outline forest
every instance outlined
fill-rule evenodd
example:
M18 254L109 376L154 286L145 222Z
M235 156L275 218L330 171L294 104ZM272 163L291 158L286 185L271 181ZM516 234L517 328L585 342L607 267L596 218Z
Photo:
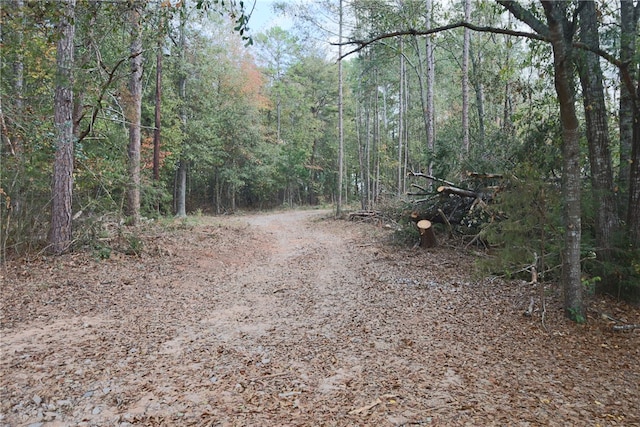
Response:
M481 195L460 221L439 221L437 232L490 255L475 266L483 273L562 283L566 315L580 324L586 320L584 296L601 292L632 301L640 300L640 47L638 43L639 1L337 0L274 2L274 10L293 21L291 28L272 27L261 33L252 31L253 0L75 0L53 1L1 0L0 191L0 243L2 262L40 252L56 255L83 250L101 252L104 223L131 228L162 217L228 214L285 207L332 206L339 218L355 212L379 216L396 224L398 239L411 241L418 235L412 218L464 196L438 193L441 183Z

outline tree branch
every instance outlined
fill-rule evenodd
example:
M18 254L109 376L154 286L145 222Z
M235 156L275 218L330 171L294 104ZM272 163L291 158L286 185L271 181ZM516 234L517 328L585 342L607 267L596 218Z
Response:
M338 60L342 60L347 57L362 50L371 45L381 40L405 35L422 36L433 34L458 28L467 28L473 31L507 35L526 38L550 43L549 37L542 34L527 32L487 26L480 26L462 21L459 22L437 27L427 30L423 30L409 29L386 33L381 34L366 40L355 39L340 43L330 43L334 46L338 46L357 45L357 47L340 56ZM592 52L609 62L620 70L622 77L622 81L636 101L635 88L633 84L633 79L626 64L622 62L616 57L601 49L597 49L580 42L572 42L572 47ZM538 28L542 31L544 28Z
M388 33L384 33L367 40L351 40L341 43L330 43L335 46L357 45L356 48L343 54L339 59L341 60L352 54L360 51L374 43L388 38L392 38L404 35L423 36L437 33L457 28L467 28L473 31L480 32L486 32L509 35L528 38L542 41L549 42L548 37L539 34L499 28L484 26L479 26L466 22L462 21L426 30L407 29Z
M522 7L522 6L518 1L512 0L497 0L497 3L501 5L510 12L519 20L528 25L537 33L548 38L549 32L548 26L544 22L540 20L528 10Z
M126 61L142 54L142 52L138 52L120 60L116 64L113 69L109 72L105 64L100 61L100 65L108 74L108 79L102 87L99 96L93 109L90 122L87 126L78 136L78 142L82 141L92 130L101 107L102 101L115 76L117 69ZM85 115L84 114L77 119L79 123Z

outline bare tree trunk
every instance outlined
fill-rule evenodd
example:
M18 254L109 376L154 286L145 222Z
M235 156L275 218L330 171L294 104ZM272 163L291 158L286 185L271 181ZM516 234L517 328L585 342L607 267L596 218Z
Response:
M407 72L405 65L403 74L404 76L404 90L403 109L405 112L405 127L404 125L405 133L404 138L405 144L405 148L403 172L403 192L406 192L407 186L407 175L409 159L410 149L410 143L409 122L408 118L410 94L409 75Z
M564 291L564 305L565 315L577 322L582 322L586 321L582 291L580 257L581 229L581 196L579 126L575 108L575 90L572 83L573 77L571 66L571 40L565 39L565 35L572 37L568 32L566 16L567 3L559 1L541 1L547 18L551 43L553 48L555 85L560 107L560 116L563 132L563 194L565 233L562 264L562 279Z
M153 141L154 150L153 155L153 179L158 182L160 178L160 155L161 121L161 110L162 88L162 75L163 53L163 34L164 26L162 20L159 25L159 29L156 60L156 77L155 100L154 123L155 123ZM162 16L160 19L163 20Z
M338 113L339 152L338 157L338 183L337 187L338 195L336 209L336 217L340 217L342 208L342 198L343 176L344 172L343 168L344 160L344 140L343 117L343 68L341 58L338 61L338 82L339 86ZM340 0L339 5L339 43L342 43L343 19L343 1ZM342 57L342 45L339 45L338 59Z
M75 0L65 0L63 12L58 23L59 37L57 42L56 61L57 72L56 77L56 86L54 100L54 119L56 135L56 148L53 173L51 220L49 236L50 251L55 254L62 254L70 248L72 240L72 207L74 155L73 114L73 80L75 20Z
M620 150L619 159L620 167L617 181L622 194L626 194L629 189L630 169L629 167L631 158L633 138L634 106L633 95L624 83L620 85L619 116ZM630 70L637 66L637 61L633 60L636 50L636 41L637 37L636 32L638 20L638 14L634 7L633 0L620 0L620 18L621 22L620 37L620 62L629 64Z
M379 98L378 73L375 69L374 74L375 93L374 98L374 111L373 118L374 116L373 131L373 144L374 164L375 176L373 182L372 204L375 205L378 200L380 181L380 151L381 139L380 124L381 120L380 115Z
M356 101L356 118L355 123L356 139L358 143L358 156L360 175L360 181L359 186L356 186L356 190L360 190L361 209L367 209L368 205L367 202L368 186L366 177L367 171L365 164L366 152L366 139L364 145L362 139L362 123L363 119L360 104Z
M187 170L187 166L186 161L180 160L177 172L177 182L176 197L177 201L176 210L176 217L186 217L186 192Z
M508 78L505 83L504 92L503 116L502 125L502 131L506 134L511 134L513 130L513 126L511 121L512 109L511 102L510 83ZM507 46L504 66L506 70L510 68L511 57L510 53L511 51L510 46L510 36L505 36L505 39ZM508 19L509 25L509 29L511 26L511 14L509 14Z
M640 106L636 105L634 111L633 140L632 147L629 186L629 197L627 219L630 235L630 240L633 248L640 249ZM640 71L639 69L637 79L636 104L640 98Z
M427 147L430 154L430 160L427 168L429 175L433 175L433 161L435 150L435 63L434 46L430 35L426 37L426 53L427 75L427 125L426 129L427 139ZM427 15L425 21L427 29L430 29L432 24L431 20L432 12L432 0L426 0Z
M618 229L620 224L615 196L608 125L607 120L607 111L604 94L603 76L598 57L593 53L586 50L575 54L582 89L588 142L592 189L596 206L596 223L595 232L598 257L602 260L606 261L611 259L614 234ZM600 49L595 2L583 2L580 12L580 38L582 42L594 49Z
M17 42L20 47L20 51L16 60L13 65L14 74L15 96L16 96L15 100L16 112L20 114L23 108L23 99L24 95L23 91L24 83L24 70L23 53L22 48L24 44L24 38L23 27L25 23L24 20L24 0L14 0L19 22L21 23L21 30L16 34Z
M465 27L464 30L462 68L462 113L463 147L463 153L468 157L470 150L469 119L469 63L470 41L470 30ZM465 22L469 22L470 18L470 0L464 0L464 18Z
M222 212L222 204L221 200L222 196L222 189L221 182L218 169L217 171L216 169L215 176L215 181L214 185L216 213L217 214L221 214Z
M183 9L180 18L180 55L181 69L178 84L179 97L182 101L180 113L181 125L183 137L186 139L187 125L186 97L186 82L187 78L185 69L186 57L186 9ZM177 171L176 212L176 217L186 217L186 191L187 169L187 160L184 152L187 150L185 141L183 138L183 144ZM186 8L183 2L182 7Z
M403 182L403 143L404 131L403 127L404 113L404 77L405 73L404 68L405 68L404 47L403 38L400 36L400 49L399 90L399 94L398 98L399 102L398 119L398 156L397 179L397 194L400 195L404 193Z
M368 104L365 114L365 143L366 165L365 177L366 181L366 209L372 209L372 196L373 192L372 190L371 167L372 138L371 119L371 94L368 94L367 100Z
M478 117L478 131L477 142L479 146L480 152L482 152L485 136L484 113L484 89L480 75L481 63L481 56L479 53L476 57L470 47L471 60L473 75L473 84L476 100L476 106Z
M142 82L142 42L141 11L142 5L134 2L129 13L131 39L130 52L131 56L130 65L131 70L129 83L130 103L127 107L129 126L128 164L129 180L127 191L127 215L131 224L136 225L140 218L140 189L141 181L140 172L141 126Z

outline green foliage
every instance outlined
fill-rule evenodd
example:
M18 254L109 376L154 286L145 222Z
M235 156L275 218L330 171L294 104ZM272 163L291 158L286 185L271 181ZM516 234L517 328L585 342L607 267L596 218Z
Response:
M96 245L93 249L92 254L93 252L93 257L97 260L105 260L110 258L112 252L112 248L110 246L106 245Z
M151 218L158 218L165 215L169 215L172 211L172 196L163 182L158 182L145 180L142 182L141 195L141 214L146 217Z
M579 324L583 324L587 322L585 317L579 309L575 308L569 308L568 310L569 318L575 322Z
M135 234L125 234L124 236L126 244L125 244L123 252L128 255L132 255L139 256L142 254L144 247L144 242L140 237Z
M549 182L533 164L522 164L518 170L518 175L511 175L505 190L499 193L491 208L497 219L484 225L484 235L492 250L489 258L478 261L482 271L510 276L519 275L525 278L531 278L525 268L537 261L536 267L542 280L547 280L557 277L562 243L562 231L560 209L559 189L556 184Z
M629 244L627 236L619 236L615 241L615 246L611 260L605 261L591 257L585 261L583 270L589 279L586 280L600 279L592 283L595 292L608 294L621 299L634 302L640 302L640 250L634 248Z

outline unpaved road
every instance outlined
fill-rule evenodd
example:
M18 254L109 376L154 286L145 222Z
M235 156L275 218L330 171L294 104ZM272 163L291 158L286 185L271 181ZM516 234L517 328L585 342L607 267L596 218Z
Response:
M1 426L362 426L609 425L640 426L640 333L612 333L609 323L595 313L587 326L575 326L562 318L556 292L548 288L544 326L539 313L529 319L521 314L537 291L521 282L477 281L470 279L472 258L444 247L428 251L403 249L385 244L381 228L327 219L328 211L290 211L271 214L201 219L167 228L151 227L139 233L145 249L136 256L113 252L109 260L96 260L96 253L76 253L59 258L10 261L2 274L0 421ZM591 302L595 310L607 310L631 323L640 323L639 309L606 300Z

